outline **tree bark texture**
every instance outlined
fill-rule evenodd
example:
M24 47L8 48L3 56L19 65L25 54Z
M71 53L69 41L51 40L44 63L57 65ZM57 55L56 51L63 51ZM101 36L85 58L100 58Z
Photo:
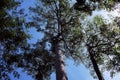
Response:
M57 41L56 45L55 43L55 47L56 61L56 80L68 80L65 70L65 66L63 58L61 49L60 48L59 41Z

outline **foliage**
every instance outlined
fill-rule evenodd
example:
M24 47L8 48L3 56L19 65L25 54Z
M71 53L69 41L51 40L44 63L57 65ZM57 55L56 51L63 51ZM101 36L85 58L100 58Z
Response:
M112 27L111 24L116 24L114 23L118 24L115 22L111 22L113 23L107 24L105 23L103 18L99 16L97 16L93 19L95 19L94 22L87 22L89 23L87 28L85 28L85 36L86 34L84 41L84 43L87 49L87 52L89 52L89 50L92 51L93 54L99 66L101 66L100 69L105 70L106 70L110 71L111 75L114 73L115 75L115 73L120 71L120 66L119 68L120 64L119 65L120 58L120 54L119 50L116 49L119 48L120 38L120 32L117 32L120 30L118 27L118 31L115 31L115 30L110 27ZM86 63L86 65L87 67L92 68L92 65L89 61L90 60L87 60L89 64ZM94 69L90 69L92 70ZM94 71L90 71L92 72ZM114 76L110 76L112 77ZM88 56L89 58L89 55Z
M103 9L112 10L115 4L119 3L120 1L118 0L88 0L90 1L86 0L75 0L77 1L74 6L75 9L80 11L85 12L89 14L93 13L91 12L97 9Z
M66 56L67 58L72 57L76 61L84 61L83 63L89 68L93 67L89 59L90 59L88 52L88 47L90 47L98 64L103 66L106 69L111 71L111 73L116 73L114 72L120 71L120 63L119 65L120 57L120 43L119 28L115 29L113 29L113 25L119 26L119 19L112 24L105 24L104 19L98 16L94 18L94 22L85 22L88 23L86 28L82 23L82 19L87 15L86 13L92 14L90 13L97 8L100 9L106 8L109 9L116 3L114 0L107 0L109 1L103 0L101 3L100 0L90 0L88 3L84 0L76 0L82 2L77 2L74 6L74 8L69 6L71 5L70 4L68 0L37 0L37 2L36 7L31 7L30 9L34 14L31 22L26 23L18 17L10 15L8 10L15 7L17 3L11 2L14 0L4 0L2 3L0 10L0 35L1 33L0 40L0 44L1 48L0 53L0 63L2 68L0 70L0 79L9 79L8 74L7 76L8 73L13 71L14 75L19 78L19 74L14 70L14 68L19 67L23 68L28 74L33 76L36 80L40 79L43 80L49 80L50 78L51 73L55 71L55 60L54 41L54 37L58 37L60 41L61 48L63 52L63 56ZM28 40L29 36L25 31L27 26L29 27L33 26L38 30L36 31L44 33L44 38L36 43L31 47L27 42L27 38ZM80 11L78 11L74 10L76 9ZM94 4L98 3L98 5ZM25 25L23 28L23 24ZM83 48L83 50L80 49Z
M52 53L51 53L42 46L46 44L45 43L44 41L40 42L37 42L34 47L36 48L32 49L26 53L25 52L21 59L22 60L21 62L23 63L19 64L18 63L18 67L20 67L24 69L24 71L26 71L30 76L31 74L33 78L37 80L50 80L50 74L54 71L55 67L54 69L55 62L54 64L55 59L53 58L55 58L53 54L52 56ZM40 44L41 43L43 44Z
M0 40L0 79L3 80L8 80L10 79L8 75L8 73L13 71L13 73L15 77L19 77L17 73L14 69L15 64L13 63L17 61L19 62L19 60L17 58L18 54L20 54L24 48L27 43L27 38L28 40L29 36L25 31L25 28L21 25L23 25L23 21L21 21L19 17L16 17L11 15L13 11L13 9L17 9L16 8L20 3L21 2L17 2L13 0L1 0L0 3L0 23L1 21L0 26L0 35L1 33ZM15 14L13 15L15 15L19 14L17 13Z
M114 43L119 39L113 38L119 35L119 33L117 33L108 27L109 26L105 24L102 18L98 16L96 18L95 16L94 22L95 23L91 24L86 25L89 27L84 30L84 25L81 24L81 18L82 18L84 14L85 16L87 11L89 13L95 9L89 9L85 7L85 11L84 8L80 8L84 10L77 11L75 10L71 7L70 6L67 0L57 1L58 0L45 1L47 0L38 1L35 8L30 8L31 11L34 12L33 21L34 25L37 29L37 31L42 32L45 34L44 40L45 38L45 44L49 43L51 45L48 47L52 48L47 52L49 53L53 53L50 55L54 55L54 51L52 49L54 48L53 41L54 43L53 38L57 36L60 36L58 37L61 42L61 48L64 53L65 56L74 58L75 61L79 61L82 59L83 59L82 62L83 60L85 64L90 63L90 64L86 65L89 67L91 67L91 66L90 60L85 60L82 57L81 59L81 55L84 56L85 54L80 54L83 52L79 52L81 47L88 47L87 45L91 46L92 48L90 49L94 52L94 56L99 65L100 65L104 64L104 60L108 58L102 56L105 55L111 55L111 54L116 52L116 47L112 44ZM89 59L89 55L87 53L87 57L86 59ZM81 5L84 7L82 3ZM85 33L82 32L86 31L85 32ZM118 40L117 43L118 45ZM33 76L32 72L31 73ZM51 66L53 66L52 64ZM81 13L82 12L84 13ZM51 69L50 70L51 72Z
M65 51L65 55L69 55L67 54L70 53L69 51L73 51L72 52L77 51L78 48L75 49L75 45L78 45L82 38L81 25L81 23L79 17L83 15L81 14L80 13L75 11L72 7L70 7L69 1L65 0L59 1L57 0L47 1L41 0L43 1L39 1L35 8L30 8L35 14L35 16L33 16L33 22L36 22L34 23L36 28L37 28L39 32L43 32L47 38L46 42L49 42L51 45L51 49L52 47L52 38L58 34L59 35L60 33L61 46L63 51ZM67 50L68 52L66 52Z
M93 56L99 65L101 65L105 67L106 66L102 64L105 64L107 60L109 63L109 66L111 65L110 63L112 61L114 63L116 62L118 64L116 69L115 65L112 65L109 69L111 73L112 74L116 72L116 71L120 71L118 70L119 68L119 63L118 65L119 59L113 60L111 60L109 62L108 56L109 57L111 58L115 57L115 52L117 54L116 56L119 58L119 50L116 49L116 45L118 49L119 42L120 36L119 38L120 30L118 25L119 23L119 19L114 19L118 21L113 22L110 24L105 24L104 19L99 16L98 16L94 18L94 22L89 22L88 20L87 24L87 28L85 28L84 37L85 38L83 42L84 45L81 45L85 48L84 50L88 49L87 50L86 54L87 52L88 54L90 50L94 56ZM92 11L100 9L113 10L115 5L119 3L119 1L113 0L101 0L103 1L99 0L88 0L90 1L84 0L75 0L77 1L74 6L75 9L82 12L85 12L91 15ZM91 64L89 61L89 60L83 60L86 61L87 67L91 67L92 68L94 64ZM89 56L91 55L87 54L89 58L91 57ZM108 57L102 57L106 55L107 55ZM93 74L95 73L90 73L94 76ZM87 59L87 57L85 58ZM91 72L93 72L92 70ZM111 55L112 54L114 55Z
M31 7L30 9L34 14L32 18L34 25L37 29L38 32L40 32L44 33L44 38L39 42L44 43L44 46L41 46L39 49L41 48L43 52L43 55L41 51L41 50L36 49L40 55L41 52L41 57L45 55L44 52L45 48L46 50L45 44L49 43L50 46L48 47L50 48L47 53L48 55L49 53L51 57L52 55L54 60L55 57L54 48L54 42L53 38L57 36L60 41L61 48L64 53L63 56L75 57L71 55L77 52L79 48L79 46L75 46L81 44L77 42L80 42L83 36L82 37L81 28L81 24L78 16L80 16L83 14L79 14L81 13L75 11L71 6L70 8L70 4L68 0L59 0L61 1L55 0L50 0L52 1L46 0L38 0L36 6L37 7ZM50 75L49 72L50 70L50 74L52 69L50 68L49 70L45 70L45 74L44 72L41 73L45 76L47 76L48 77L43 77L43 79L48 79ZM33 72L30 72L28 71L30 74L35 76ZM30 64L33 64L35 60L32 60ZM54 65L48 65L54 68L56 66ZM32 70L32 67L34 71L34 64L31 68ZM26 62L30 60L26 59L25 59ZM51 62L56 62L52 60ZM37 65L35 66L39 66L41 65ZM34 57L34 54L30 54L33 55ZM44 56L43 61L45 58ZM37 73L40 74L40 73L41 72ZM36 79L38 79L37 76ZM49 59L48 62L49 64ZM41 69L40 71L42 71ZM42 42L43 41L45 42ZM44 61L43 62L44 64ZM27 71L27 68L26 69ZM29 68L28 69L29 71ZM36 73L36 70L35 71Z

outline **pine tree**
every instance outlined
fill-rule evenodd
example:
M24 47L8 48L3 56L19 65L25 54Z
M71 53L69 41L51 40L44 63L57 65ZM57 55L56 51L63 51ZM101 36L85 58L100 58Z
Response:
M54 53L50 55L56 55L55 62L56 68L56 80L68 80L67 75L65 71L65 65L64 61L63 56L68 55L66 56L71 56L73 52L74 54L77 50L74 49L76 44L81 44L77 42L80 42L82 38L81 31L81 23L79 23L79 18L78 16L82 15L81 14L76 12L73 8L70 7L70 4L68 0L50 0L52 1L46 0L41 0L43 1L38 1L35 8L30 8L33 13L34 11L35 15L34 17L33 15L33 21L35 25L38 30L39 31L44 33L44 38L46 39L46 43L50 43L51 47L50 45L51 50L50 48L49 52ZM76 33L73 33L74 32Z
M90 22L88 21L87 25L88 24L88 27L85 29L85 35L86 35L84 43L86 47L88 52L88 55L90 59L92 64L88 64L88 65L92 65L88 67L91 67L92 66L94 69L97 75L99 80L104 80L102 74L100 70L101 68L99 67L100 65L103 66L105 68L106 63L109 63L107 66L109 66L109 70L110 70L110 66L111 66L111 74L114 70L118 70L120 68L118 67L119 64L118 63L119 60L117 60L117 58L119 58L120 55L119 55L120 54L119 51L116 49L118 46L115 45L119 45L120 37L119 35L120 34L120 29L117 27L117 25L115 24L116 22L113 21L111 24L107 24L104 22L104 19L101 16L97 16L94 18L93 22ZM113 55L116 57L116 60L110 59L110 56L112 56L113 57ZM109 63L109 62L112 62L118 64L118 65L115 65L115 66L111 66L111 65L114 65L115 64ZM110 28L113 27L113 23L114 23L114 27L117 28L117 30L115 29ZM112 68L114 68L114 70L112 70ZM106 66L106 69L108 69ZM117 68L115 68L117 66ZM109 61L109 60L111 60ZM116 26L116 27L115 26ZM104 70L105 70L105 69Z
M119 1L111 0L107 1L101 0L92 0L88 1L84 0L75 0L77 1L74 6L75 9L79 11L84 12L91 14L92 12L93 11L97 9L97 10L100 9L112 10L116 3L120 2ZM86 44L86 46L88 50L89 56L91 60L93 67L97 75L99 80L104 80L100 70L99 69L98 63L96 59L96 56L94 55L101 53L98 51L99 52L93 50L99 47L99 46L98 47L96 42L98 39L98 45L99 43L98 35L99 37L100 35L101 34L95 35L94 36L94 32L92 35L91 36L89 32L86 36L88 36L89 34L88 41ZM99 23L102 21L98 21L100 22L94 25L92 25L91 24L90 29L91 27L90 31L93 31L91 29L93 29L94 29L95 25L99 25ZM106 33L110 34L109 33L113 35L114 31L109 32L105 31L105 33ZM115 39L113 40L117 40L117 44L117 46L119 41L118 40L119 39ZM112 47L108 47L108 49L115 49ZM108 52L109 55L109 50L105 49L107 50L104 52ZM107 46L110 44L105 44L105 45L102 46ZM104 41L100 43L103 44L104 44L104 42ZM96 34L97 30L96 30L94 31ZM106 27L105 26L105 25L100 25L102 26ZM103 30L102 28L101 33ZM93 44L94 46L94 47L92 46ZM97 1L97 5L96 3ZM91 26L93 26L92 28ZM98 57L100 57L99 55ZM118 30L119 32L119 29ZM93 42L90 42L91 41Z

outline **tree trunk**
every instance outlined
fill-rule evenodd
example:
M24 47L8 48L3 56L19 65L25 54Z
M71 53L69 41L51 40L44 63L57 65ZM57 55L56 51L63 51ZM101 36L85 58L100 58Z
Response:
M62 52L60 48L59 41L59 39L55 45L55 49L56 59L56 80L68 80L65 70L65 66L64 61L62 56Z
M89 52L90 58L92 63L97 76L99 80L104 80L104 79L100 71L96 61L94 57L94 56L90 50Z

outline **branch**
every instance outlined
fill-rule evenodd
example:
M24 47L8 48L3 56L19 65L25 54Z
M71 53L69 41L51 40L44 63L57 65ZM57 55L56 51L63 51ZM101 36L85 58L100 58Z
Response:
M67 43L62 35L62 39L65 45L69 52L71 51L67 44ZM82 59L79 55L75 54L72 55L74 55L80 59L83 64L84 64L83 60Z

